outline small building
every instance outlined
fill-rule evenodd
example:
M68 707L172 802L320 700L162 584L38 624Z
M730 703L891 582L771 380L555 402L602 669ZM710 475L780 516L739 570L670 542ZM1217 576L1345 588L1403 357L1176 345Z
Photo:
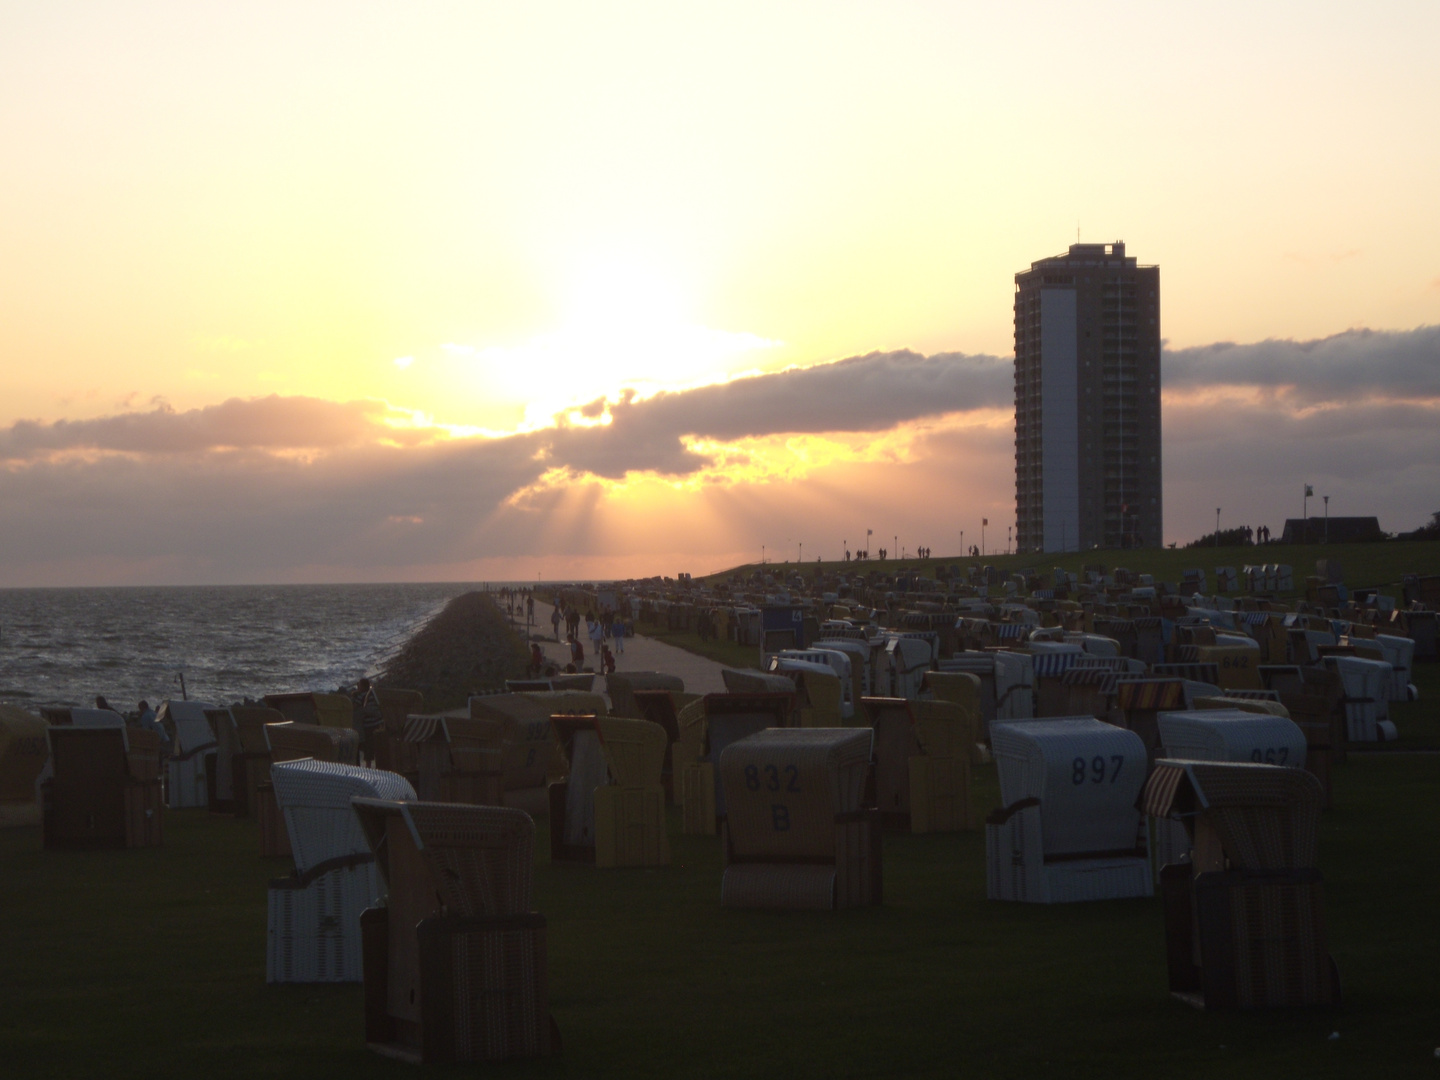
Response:
M1386 535L1380 528L1377 517L1335 517L1329 518L1312 516L1306 519L1286 519L1281 540L1285 544L1349 543L1378 541L1386 539Z

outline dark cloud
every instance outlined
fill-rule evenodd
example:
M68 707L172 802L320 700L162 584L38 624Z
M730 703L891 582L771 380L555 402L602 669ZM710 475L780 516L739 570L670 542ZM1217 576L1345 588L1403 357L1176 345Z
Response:
M1013 399L1013 369L1010 360L992 356L940 353L927 357L905 350L859 356L833 363L746 378L681 392L663 393L639 402L624 402L611 408L617 430L628 433L671 432L725 440L779 433L886 430L905 421L957 412L1008 405Z
M632 392L578 410L588 421L497 439L440 440L387 427L382 403L271 397L181 412L163 408L88 421L16 424L0 432L0 582L65 584L134 575L172 581L352 580L431 575L484 558L581 557L662 552L660 570L718 565L754 540L777 549L801 541L817 555L868 529L946 551L984 514L998 543L1013 506L1012 434L1006 423L928 423L941 415L1010 406L1011 366L1003 358L894 351L637 400ZM1378 514L1385 529L1412 528L1440 506L1440 409L1425 402L1440 396L1440 329L1424 328L1407 333L1349 333L1318 342L1223 345L1166 354L1166 387L1184 391L1229 385L1275 392L1230 396L1221 407L1181 393L1166 403L1164 427L1167 534L1183 542L1210 530L1219 505L1227 522L1278 525L1299 512L1301 484L1312 481L1338 514ZM693 475L708 459L685 448L686 437L724 441L793 433L882 432L916 420L906 460L847 461L762 484L707 484L645 506L608 501L601 486L564 478L652 472L671 478ZM563 479L537 485L554 468Z
M573 427L562 420L558 429L541 436L553 463L615 479L633 471L655 471L675 475L688 475L710 463L708 459L684 448L683 436L724 441L779 434L838 432L881 432L915 419L1008 405L1013 395L1012 365L1008 360L990 356L943 353L926 357L907 350L859 356L829 364L737 379L724 383L637 400L628 392L609 405L610 424ZM580 411L589 418L601 414L601 402L593 402Z
M0 433L0 460L22 460L62 450L90 450L145 454L184 454L220 449L332 449L373 440L381 429L375 417L385 414L385 404L371 401L333 402L310 397L273 395L249 400L231 399L217 405L181 412L162 404L147 412L131 412L89 420L53 422L20 421Z
M1311 341L1273 339L1246 345L1226 343L1166 352L1163 358L1162 384L1171 389L1199 389L1220 385L1286 390L1300 402L1351 401L1358 397L1405 398L1440 398L1440 326L1427 326L1408 331L1354 330Z

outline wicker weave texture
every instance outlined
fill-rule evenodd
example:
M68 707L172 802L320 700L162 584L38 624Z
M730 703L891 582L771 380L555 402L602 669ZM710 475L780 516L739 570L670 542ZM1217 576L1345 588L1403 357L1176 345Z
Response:
M369 844L350 808L351 798L412 799L416 796L409 782L396 774L355 766L308 760L272 764L270 774L290 839L297 871L303 873L325 861L370 851Z
M1143 795L1145 811L1157 817L1200 811L1197 827L1213 828L1232 868L1249 870L1283 870L1315 867L1318 854L1318 827L1323 794L1319 781L1307 771L1263 764L1206 762L1160 759L1157 763Z
M778 864L752 864L733 864L725 869L722 879L721 903L723 907L786 910L828 910L834 908L837 872L834 865Z
M359 922L361 912L375 904L381 891L374 863L334 870L321 875L304 887L294 887L293 883L276 883L269 889L267 907L267 983L360 982L363 976Z
M726 668L722 669L721 676L728 693L792 693L794 689L794 682L783 674Z
M1231 927L1229 966L1233 971L1237 1006L1248 1009L1332 1004L1335 996L1323 914L1323 884L1319 883L1247 882L1227 886L1215 901L1228 905ZM1201 938L1202 962L1208 966L1217 960L1213 953L1220 945ZM1204 905L1204 882L1197 882L1198 901Z
M1010 814L1005 820L986 824L987 895L990 899L1036 903L1070 903L1154 895L1149 860L1140 856L1121 856L1048 862L1044 858L1045 841L1041 808L1030 806Z
M208 805L208 792L205 759L204 753L198 753L182 759L172 758L165 763L166 785L166 804L169 809L200 808Z
M936 758L973 757L980 738L980 717L978 698L970 705L944 700L916 700L909 703L910 710L914 718L916 734L921 750L925 755Z
M1306 743L1304 734L1296 724L1287 718L1235 709L1204 709L1195 711L1163 712L1156 717L1165 757L1192 760L1221 761L1249 761L1303 768L1306 760Z
M419 840L421 853L430 868L435 888L450 911L468 917L499 917L533 911L533 866L534 822L527 814L514 809L419 802L410 802L400 808Z
M1147 761L1144 744L1136 733L1085 716L995 724L990 735L999 775L1003 807L1030 798L1040 799L1046 857L1066 854L1134 849L1139 824L1135 804L1145 782Z
M470 931L451 935L455 1056L457 1062L490 1061L549 1053L551 1034L548 1007L546 935L544 927Z
M272 761L281 762L309 758L322 761L353 765L358 763L359 747L359 735L355 730L292 722L266 724L264 731Z
M640 718L641 714L633 698L633 690L668 690L679 693L684 691L684 681L678 676L655 672L628 671L611 673L606 677L606 691L610 699L612 715L629 718Z
M595 832L596 867L668 866L670 859L666 822L664 788L658 783L647 786L602 786L593 791Z
M682 831L686 835L716 835L715 793L716 785L714 765L709 762L696 762L680 769L680 797L683 819Z
M739 862L754 857L823 860L835 858L835 816L859 810L870 758L871 736L867 729L769 729L731 744L721 755L719 769L726 800L731 852Z
M1345 698L1344 706L1348 739L1353 742L1374 742L1381 739L1380 724L1389 720L1388 703L1392 685L1394 669L1386 662L1348 656L1331 656L1325 658L1325 666L1338 674L1344 688Z
M601 717L596 721L605 760L614 782L623 787L646 787L660 784L668 738L663 728L658 724L649 721L617 717Z
M911 831L917 833L964 831L976 827L970 791L971 765L968 757L939 758L918 755L909 760L910 781Z

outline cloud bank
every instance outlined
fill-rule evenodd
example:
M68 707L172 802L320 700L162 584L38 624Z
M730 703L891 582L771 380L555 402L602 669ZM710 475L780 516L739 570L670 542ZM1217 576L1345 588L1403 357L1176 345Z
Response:
M1011 365L999 356L885 352L640 399L628 392L582 405L544 428L501 437L456 438L382 402L270 396L179 412L164 407L83 421L21 421L0 433L0 584L513 578L711 569L804 543L807 558L858 545L868 528L905 548L924 543L945 554L978 539L979 518L990 517L993 546L1013 515ZM1228 523L1272 524L1299 513L1300 485L1313 482L1337 514L1377 514L1392 531L1414 527L1440 506L1440 327L1402 332L1355 331L1312 342L1276 341L1169 351L1163 361L1167 539L1185 541L1211 529L1216 505Z

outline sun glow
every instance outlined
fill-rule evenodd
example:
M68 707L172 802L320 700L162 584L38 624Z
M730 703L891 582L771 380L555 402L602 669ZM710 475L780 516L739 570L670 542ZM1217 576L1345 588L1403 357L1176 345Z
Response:
M720 330L701 325L692 318L688 296L677 276L658 273L648 264L627 256L581 260L569 273L560 322L557 328L513 345L444 344L446 353L469 360L473 376L496 394L526 402L522 430L535 430L552 425L560 414L576 425L609 423L608 414L586 415L573 408L630 390L640 397L722 381L760 368L760 354L784 344L753 333Z

